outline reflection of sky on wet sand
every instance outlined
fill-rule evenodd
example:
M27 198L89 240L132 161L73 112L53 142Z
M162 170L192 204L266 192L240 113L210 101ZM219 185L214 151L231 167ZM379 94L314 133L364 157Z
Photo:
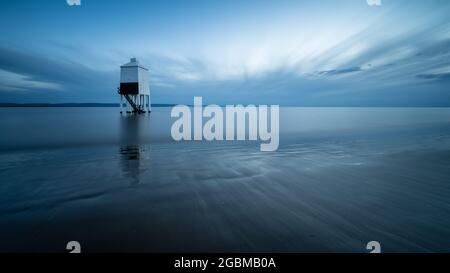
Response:
M450 175L450 122L447 111L436 109L420 109L415 112L410 109L385 110L367 109L354 110L286 109L281 117L282 126L280 150L271 154L259 152L259 142L172 142L159 137L168 127L164 117L170 112L165 109L155 110L150 116L130 117L111 116L108 110L101 109L89 120L61 109L70 125L46 139L58 143L50 149L47 144L37 148L35 139L29 139L30 148L18 147L26 140L18 138L16 146L0 153L0 174L5 178L0 185L0 231L1 251L64 251L68 240L80 240L85 251L128 251L173 252L182 251L297 252L310 251L365 252L365 244L372 240L381 241L384 251L448 251L450 232L450 189L448 183ZM23 130L30 133L37 124L45 128L54 128L57 117L37 111L33 123ZM97 138L115 131L118 141L98 146ZM55 137L58 133L79 132L80 143L70 134L64 141ZM16 135L15 129L0 117L0 123L9 135ZM331 121L335 129L327 132L324 124ZM308 124L305 116L315 117L314 123ZM10 136L6 135L0 143L8 143Z

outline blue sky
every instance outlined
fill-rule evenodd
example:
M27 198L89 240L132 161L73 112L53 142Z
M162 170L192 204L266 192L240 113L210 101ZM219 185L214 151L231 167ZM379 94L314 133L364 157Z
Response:
M68 6L65 0L17 0L1 2L0 17L0 102L118 102L115 92L119 79L119 66L135 56L150 69L152 99L154 103L192 103L194 96L203 96L204 103L233 104L271 104L313 106L450 106L450 1L382 0L381 6L369 6L365 0L329 1L267 1L263 0L215 1L81 0L81 6Z

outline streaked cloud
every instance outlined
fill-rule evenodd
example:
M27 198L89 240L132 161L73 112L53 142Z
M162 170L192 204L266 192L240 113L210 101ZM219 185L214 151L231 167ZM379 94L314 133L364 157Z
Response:
M50 82L46 82L35 80L32 77L15 73L9 72L4 70L0 70L0 79L3 79L0 83L0 91L18 91L41 90L62 90L63 86L59 84Z
M324 4L317 1L285 1L234 1L207 3L194 1L187 5L182 2L154 3L146 1L122 2L113 0L107 7L92 2L75 9L52 6L47 3L38 8L47 15L45 20L40 19L35 21L37 36L27 33L26 25L10 16L0 18L2 25L9 24L9 28L1 29L0 68L15 75L16 88L31 89L30 79L42 87L45 82L66 90L67 100L83 99L93 101L101 100L113 101L118 80L118 67L132 57L137 57L150 68L152 92L155 100L164 103L190 101L192 96L200 94L218 103L242 99L242 103L256 101L275 102L304 105L327 104L334 105L343 101L359 101L362 105L367 102L383 104L389 95L399 106L419 102L426 104L447 99L445 82L450 54L450 23L448 17L450 5L447 1L387 1L375 8L367 5L364 0L345 1L328 1ZM128 20L117 20L124 9L135 15ZM78 24L68 29L63 22L83 18ZM27 16L25 2L18 1ZM29 39L27 43L20 43L20 38ZM405 95L408 90L416 90L409 95ZM0 79L10 76L5 74Z

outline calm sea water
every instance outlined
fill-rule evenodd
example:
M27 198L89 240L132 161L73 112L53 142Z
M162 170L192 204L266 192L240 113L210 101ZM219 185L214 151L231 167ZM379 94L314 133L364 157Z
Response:
M170 136L170 108L155 108L149 116L120 116L116 108L0 108L0 252L65 252L66 242L74 240L79 241L84 252L363 252L368 241L379 241L384 252L450 252L450 109L426 108L282 108L280 114L280 146L277 152L259 152L259 142L173 142Z

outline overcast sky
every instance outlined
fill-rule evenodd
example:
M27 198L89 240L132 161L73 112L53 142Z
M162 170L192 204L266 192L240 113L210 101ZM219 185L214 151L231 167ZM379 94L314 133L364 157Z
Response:
M81 6L68 6L65 0L15 0L1 3L0 14L0 102L118 102L116 90L119 80L119 66L136 57L150 69L151 91L153 103L193 103L193 96L202 95L205 103L232 104L271 104L313 106L450 106L450 1L394 0L382 0L382 6L369 6L365 0L329 1L266 1L262 0L220 1L149 1L81 0Z

